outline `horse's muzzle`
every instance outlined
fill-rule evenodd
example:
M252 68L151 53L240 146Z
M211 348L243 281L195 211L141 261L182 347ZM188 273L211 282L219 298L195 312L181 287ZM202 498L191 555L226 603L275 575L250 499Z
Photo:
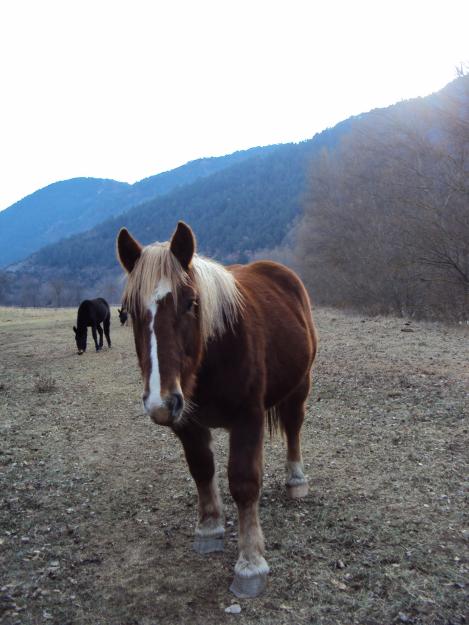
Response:
M82 355L84 352L84 350L78 350L77 353L78 355Z
M174 392L163 400L163 405L153 407L148 405L146 397L143 401L145 409L154 423L161 425L172 425L176 423L183 413L184 407L184 399L182 394L178 392Z

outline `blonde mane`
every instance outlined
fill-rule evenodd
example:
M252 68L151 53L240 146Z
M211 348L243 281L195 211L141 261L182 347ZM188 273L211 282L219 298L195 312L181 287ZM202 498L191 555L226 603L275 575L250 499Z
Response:
M194 277L195 287L199 296L199 311L202 336L205 342L214 337L223 335L227 328L233 327L242 308L243 300L234 276L222 265L209 259L194 254L190 268ZM189 277L169 248L169 242L152 244L143 248L141 255L128 277L123 296L123 304L134 317L140 311L145 311L161 280L169 285L176 306L177 304L177 291L180 286L189 282Z

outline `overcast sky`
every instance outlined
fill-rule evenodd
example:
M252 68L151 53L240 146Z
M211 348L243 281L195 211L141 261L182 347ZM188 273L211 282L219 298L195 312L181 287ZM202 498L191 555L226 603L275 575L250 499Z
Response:
M455 77L455 66L469 62L469 0L308 0L183 0L0 0L0 209L55 181L80 176L104 177L133 182L203 156L221 155L253 146L303 140L353 114L438 90Z

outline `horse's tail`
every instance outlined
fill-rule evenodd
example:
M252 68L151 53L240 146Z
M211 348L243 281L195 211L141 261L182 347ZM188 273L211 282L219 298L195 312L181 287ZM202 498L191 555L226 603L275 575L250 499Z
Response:
M283 434L284 430L283 423L280 416L280 411L278 406L273 406L266 411L266 420L269 432L269 434L271 439L276 435L280 433Z

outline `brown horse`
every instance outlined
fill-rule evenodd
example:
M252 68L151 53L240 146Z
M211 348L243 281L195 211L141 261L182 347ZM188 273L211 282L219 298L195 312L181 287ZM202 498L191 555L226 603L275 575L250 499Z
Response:
M230 432L230 452L228 470L230 491L238 507L239 525L239 553L231 590L239 597L254 597L264 589L269 568L264 557L264 542L258 512L263 463L263 436L266 420L271 430L279 427L285 432L287 441L287 489L292 498L307 495L307 482L303 472L300 439L305 403L310 387L310 372L315 355L317 342L308 295L298 277L286 267L271 261L226 267L195 254L195 239L191 229L180 221L170 242L143 247L123 228L117 238L118 258L128 274L123 303L132 316L135 345L144 383L143 404L154 423L169 426L182 442L189 468L198 489L199 509L194 545L196 551L206 553L223 549L224 524L222 506L217 484L210 428L224 427Z

